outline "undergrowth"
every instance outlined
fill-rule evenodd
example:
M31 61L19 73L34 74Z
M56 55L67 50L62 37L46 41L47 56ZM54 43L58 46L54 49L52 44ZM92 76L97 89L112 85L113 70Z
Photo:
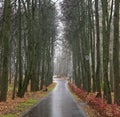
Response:
M120 117L120 106L119 106L116 104L108 104L106 100L96 97L96 94L94 93L89 93L84 90L81 89L76 87L76 86L69 82L68 84L70 88L78 97L84 101L86 101L93 109L97 110L97 111L101 117Z

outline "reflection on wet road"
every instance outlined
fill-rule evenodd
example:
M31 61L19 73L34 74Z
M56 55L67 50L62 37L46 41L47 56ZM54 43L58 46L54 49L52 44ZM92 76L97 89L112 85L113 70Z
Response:
M57 80L56 83L57 81L57 86L55 88L52 92L53 93L51 93L38 104L32 108L33 109L27 112L27 113L22 116L25 117L87 117L86 114L82 111L74 100L69 91L67 87L66 81L64 80Z

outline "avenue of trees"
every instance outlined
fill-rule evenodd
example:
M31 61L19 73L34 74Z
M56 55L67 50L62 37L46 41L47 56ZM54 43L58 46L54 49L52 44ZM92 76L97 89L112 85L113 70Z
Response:
M8 86L11 82L14 85L12 98L14 99L16 95L19 97L24 97L24 95L27 90L28 85L30 85L30 90L34 92L42 89L44 85L47 86L52 82L53 70L53 65L54 45L56 33L56 11L54 3L51 2L51 0L4 0L0 2L1 3L0 12L0 101L6 101L7 97Z
M71 58L72 60L71 52L69 48L68 46L67 48L68 43L65 43L67 42L62 40L61 49L60 51L60 49L58 46L59 49L56 51L58 51L54 61L54 74L59 76L62 77L67 77L65 76L71 77L72 75L72 62Z
M69 45L69 48L72 54L73 72L73 77L74 81L77 86L78 87L83 89L89 92L98 92L100 97L103 96L103 98L107 100L108 104L112 102L111 96L111 92L114 92L114 102L120 105L120 58L119 52L120 50L120 32L119 28L120 24L120 18L119 20L120 12L119 14L120 9L119 4L120 6L120 0L63 0L63 4L62 2L61 5L63 16L62 20L64 24L65 28L64 27L65 34L64 32L64 37Z
M58 72L61 76L65 75L71 75L71 69L72 71L72 77L76 86L89 92L98 92L99 96L107 100L108 103L112 103L112 97L111 93L114 94L114 103L120 104L120 54L120 29L119 31L120 23L120 0L65 0L61 3L62 15L61 20L64 26L64 39L61 55L56 58L59 63L55 64L55 71L53 67L54 61L54 50L56 35L57 25L56 16L57 12L54 3L50 0L1 0L0 3L0 101L7 101L8 88L9 84L13 83L13 90L12 99L14 99L16 95L21 98L24 97L25 93L28 89L29 85L32 92L40 90L45 86L47 86L52 83L53 71Z

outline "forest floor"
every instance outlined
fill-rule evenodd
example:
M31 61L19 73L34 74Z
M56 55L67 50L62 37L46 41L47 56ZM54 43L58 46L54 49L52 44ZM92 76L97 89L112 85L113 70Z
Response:
M34 92L26 92L25 96L23 97L25 98L19 98L17 97L13 100L11 99L12 95L11 97L12 93L12 86L13 85L9 86L8 97L6 102L0 102L0 117L17 117L21 115L24 111L31 107L43 98L47 96L50 91L55 87L56 83L54 83L49 86L48 87L48 91L46 92L42 91Z
M102 98L100 98L96 97L97 93L98 92L94 93L89 93L76 87L75 85L69 82L68 83L69 87L71 92L73 96L76 100L80 107L84 110L88 117L120 117L120 106L116 104L112 103L113 104L108 104L107 101ZM112 97L112 101L113 103L114 96L113 92L112 94L111 92Z
M84 111L88 117L103 117L101 116L100 116L98 112L94 109L93 109L83 100L78 97L74 92L70 90L74 98L80 106Z
M101 116L100 116L98 112L94 109L93 109L85 102L81 99L79 98L74 94L72 95L74 96L76 101L79 103L80 107L82 107L82 108L88 117L103 117Z
M9 86L8 97L6 102L0 102L0 117L16 117L20 116L20 115L31 107L42 99L47 96L49 92L53 90L53 89L56 85L56 83L51 84L48 88L48 91L46 92L42 91L34 92L29 92L29 91L25 94L24 98L20 98L16 97L15 100L13 100L11 99L12 95L12 91L13 87L12 85ZM78 97L76 93L72 91L70 87L69 88L73 96L79 105L84 111L88 117L102 117L104 116L100 116L100 115L96 108L94 109L89 105L88 104L85 100L80 98L81 97ZM113 106L115 105L111 106L116 109L114 109L115 112L114 113L120 110L120 108L116 107ZM112 117L120 117L120 113L118 116L109 116ZM65 80L64 77L63 80ZM113 93L112 96L113 98Z

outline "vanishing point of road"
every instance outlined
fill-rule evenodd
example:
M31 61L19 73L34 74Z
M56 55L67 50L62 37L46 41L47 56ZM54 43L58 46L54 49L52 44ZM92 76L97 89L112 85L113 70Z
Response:
M24 117L87 117L87 116L84 112L76 102L72 96L67 86L66 80L56 80L57 84L55 88L47 97L43 99L37 104L23 115L21 116Z

